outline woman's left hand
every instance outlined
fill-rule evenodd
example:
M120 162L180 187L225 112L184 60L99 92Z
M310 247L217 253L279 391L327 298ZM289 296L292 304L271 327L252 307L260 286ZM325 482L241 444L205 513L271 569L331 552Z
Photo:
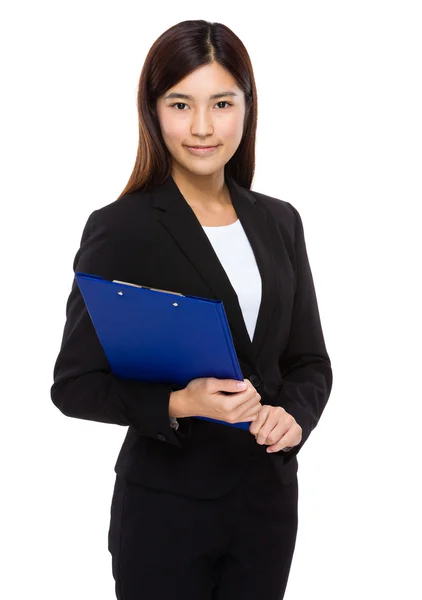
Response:
M302 428L296 421L293 416L286 412L282 407L267 405L262 405L256 420L251 423L249 430L256 438L257 443L262 445L265 444L269 445L266 452L276 452L280 450L289 450L300 443L302 438Z

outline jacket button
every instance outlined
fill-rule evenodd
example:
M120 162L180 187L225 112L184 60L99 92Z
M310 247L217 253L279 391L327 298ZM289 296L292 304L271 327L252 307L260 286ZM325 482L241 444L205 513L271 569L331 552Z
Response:
M249 379L252 384L255 388L257 388L261 385L261 381L257 375L253 373L249 376Z
M165 437L164 435L159 433L158 435L157 433L157 438L161 441L167 441L166 435Z

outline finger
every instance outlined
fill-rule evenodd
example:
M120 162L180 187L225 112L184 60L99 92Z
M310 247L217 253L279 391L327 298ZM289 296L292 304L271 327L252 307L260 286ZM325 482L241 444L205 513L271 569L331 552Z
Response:
M285 432L278 420L276 415L273 412L267 419L265 423L256 437L257 443L261 445L267 444L268 445L278 442L278 441Z
M257 436L261 428L264 424L265 423L267 418L271 411L270 410L271 407L267 405L263 405L260 410L258 416L258 417L252 424L249 429L249 430L253 435Z
M287 446L286 445L286 441L282 440L279 440L278 442L274 444L267 447L267 452L270 453L277 452L281 450L285 452L287 452L292 449L295 445Z
M257 442L262 445L262 444L266 443L268 436L273 429L277 426L279 422L278 417L276 413L271 406L269 408L269 413L264 423L258 432L255 437ZM277 436L280 437L281 433ZM278 441L278 437L277 440L272 441Z
M245 413L243 413L236 418L236 421L245 422L243 423L250 422L248 423L254 422L258 419L259 411L259 410L252 408L250 410Z
M263 405L258 412L256 420L253 422L249 429L252 434L256 437L261 428L264 424L270 412L270 410L268 406Z
M285 424L277 422L273 429L269 431L265 440L264 439L264 444L270 446L275 444L279 442L283 437L285 440L285 436L288 431Z
M297 438L297 433L294 432L294 428L291 428L280 437L278 441L268 446L267 452L276 452L282 450L286 452L290 450L300 443Z
M256 402L255 402L251 404L250 405L247 410L243 411L241 415L240 416L244 422L249 421L249 422L254 421L256 421L258 418L261 406L257 406Z
M243 421L247 421L251 416L255 418L258 414L261 406L260 404L259 397L256 393L253 398L249 398L249 399L237 405L236 408L237 417L242 419Z
M211 382L211 384L215 390L215 393L231 394L235 394L246 391L250 385L249 380L243 380L243 382L235 380L228 379L206 378Z

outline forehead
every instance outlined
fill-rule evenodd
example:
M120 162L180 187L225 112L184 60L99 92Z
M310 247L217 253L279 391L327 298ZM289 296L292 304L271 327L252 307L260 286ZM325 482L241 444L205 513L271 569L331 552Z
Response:
M164 96L168 96L168 94L179 92L191 97L191 99L210 98L212 94L221 94L224 92L229 92L238 96L242 95L242 90L239 88L235 79L229 71L216 62L202 66L186 76L173 86L167 90Z

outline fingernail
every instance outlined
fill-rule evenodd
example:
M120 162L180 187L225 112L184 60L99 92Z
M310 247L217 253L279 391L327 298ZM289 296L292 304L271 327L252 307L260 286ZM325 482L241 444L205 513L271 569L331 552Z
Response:
M244 382L238 382L237 385L238 389L245 389L246 387L246 383Z

